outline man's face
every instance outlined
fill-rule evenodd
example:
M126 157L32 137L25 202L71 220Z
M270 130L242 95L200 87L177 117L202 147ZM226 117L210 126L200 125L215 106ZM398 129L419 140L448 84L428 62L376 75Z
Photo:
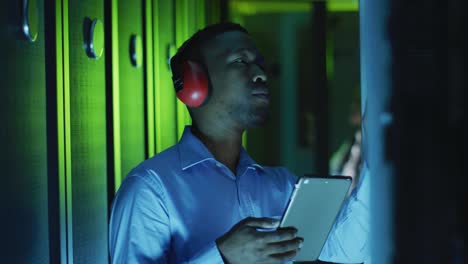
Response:
M221 34L215 37L209 44L205 45L202 51L205 64L209 73L212 86L212 93L207 104L199 110L206 113L199 117L207 117L218 123L213 125L219 125L219 123L241 129L258 126L264 123L268 117L269 95L268 89L266 85L267 77L264 71L263 59L251 39L247 34L237 31L232 31Z

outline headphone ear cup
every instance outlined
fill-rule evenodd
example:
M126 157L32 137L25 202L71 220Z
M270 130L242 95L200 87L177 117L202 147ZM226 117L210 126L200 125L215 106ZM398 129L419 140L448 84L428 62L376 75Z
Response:
M183 87L175 95L185 104L190 107L198 107L204 104L208 96L209 92L208 77L206 72L204 68L199 64L195 62L191 61L187 61L183 63Z

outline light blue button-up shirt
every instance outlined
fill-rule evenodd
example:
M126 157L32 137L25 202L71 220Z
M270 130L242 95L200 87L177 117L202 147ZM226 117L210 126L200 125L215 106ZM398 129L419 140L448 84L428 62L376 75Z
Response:
M278 217L282 215L295 184L298 178L285 168L259 166L242 148L236 175L215 159L205 146L190 132L190 127L186 127L180 142L174 146L143 162L131 171L122 184L113 202L109 232L110 252L113 263L224 263L214 241L227 232L237 223L247 217ZM361 230L353 229L355 224L347 221L352 213L355 202L351 202L342 211L322 252L321 260L331 261L345 259L362 263L362 258L351 259L346 253L346 246L341 243L344 239L339 238L350 232L341 229L339 222L356 231L350 234L366 239L368 234L362 234ZM364 247L368 243L359 241ZM359 253L355 255L362 255L362 248Z

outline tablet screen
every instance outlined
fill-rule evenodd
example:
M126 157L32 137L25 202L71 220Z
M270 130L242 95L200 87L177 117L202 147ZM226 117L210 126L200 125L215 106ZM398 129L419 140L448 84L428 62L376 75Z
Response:
M285 227L292 226L298 229L297 235L304 238L303 246L296 257L294 261L312 261L317 260L324 245L330 231L346 197L347 193L352 181L351 177L339 176L334 176L330 177L304 177L300 178L291 196L290 200L280 223L280 227Z

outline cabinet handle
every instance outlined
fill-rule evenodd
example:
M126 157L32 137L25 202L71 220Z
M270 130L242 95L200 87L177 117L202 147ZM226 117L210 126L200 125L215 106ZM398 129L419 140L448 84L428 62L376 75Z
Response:
M87 49L86 49L88 57L92 58L97 60L98 59L102 56L104 48L104 27L102 21L98 19L94 19L90 24L88 40L87 47Z
M30 42L34 42L37 40L38 34L38 28L39 24L38 17L37 0L23 0L22 3L22 27L22 32L27 40Z
M140 36L135 34L132 34L130 40L130 49L129 47L130 57L131 63L134 67L139 68L141 67L143 59L142 53L143 53L142 41Z
M166 63L169 70L171 70L170 61L173 55L174 56L176 54L177 50L174 44L170 43L172 44L168 44L166 48Z

